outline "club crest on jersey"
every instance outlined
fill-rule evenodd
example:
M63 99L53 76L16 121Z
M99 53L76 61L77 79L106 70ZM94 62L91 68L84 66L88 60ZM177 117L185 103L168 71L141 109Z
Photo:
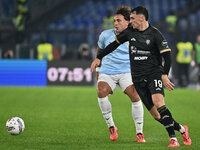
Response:
M148 38L146 41L147 46L148 45L150 44L150 40Z

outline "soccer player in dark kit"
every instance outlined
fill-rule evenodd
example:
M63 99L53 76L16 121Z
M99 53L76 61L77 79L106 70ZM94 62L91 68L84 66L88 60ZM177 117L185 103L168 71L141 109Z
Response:
M191 145L192 142L188 134L188 127L180 124L175 121L172 116L170 112L166 106L164 100L164 89L163 84L170 91L174 89L174 85L168 78L168 73L171 65L171 61L170 52L171 50L168 46L167 42L159 30L154 27L148 23L148 11L144 6L139 6L131 10L130 20L131 26L130 26L115 37L115 41L109 44L96 58L91 65L91 71L93 72L96 66L100 64L102 58L109 53L113 51L121 44L129 40L129 54L130 58L132 79L134 83L136 89L144 104L149 111L155 106L160 114L160 118L159 122L164 125L169 135L170 143L167 147L178 147L180 146L175 135L175 130L179 131L182 135L183 139L185 145ZM164 65L162 65L162 57L164 60Z

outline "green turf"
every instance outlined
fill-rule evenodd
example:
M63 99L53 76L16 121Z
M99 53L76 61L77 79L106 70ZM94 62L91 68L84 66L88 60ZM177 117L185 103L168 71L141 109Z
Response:
M122 93L120 89L116 90L113 96L110 96L110 100L112 104L114 121L118 128L119 139L116 141L110 141L107 126L101 114L98 104L96 90L94 87L46 87L42 88L24 87L0 87L0 150L77 150L84 149L97 150L130 150L160 150L167 149L169 142L167 133L162 125L152 119L145 107L144 130L145 138L147 142L143 144L136 143L135 138L135 128L131 113L131 104L129 98ZM171 111L175 119L182 124L188 124L190 131L190 135L193 143L192 146L187 146L183 145L182 138L178 132L177 136L181 145L180 149L196 150L200 148L200 123L199 118L200 108L200 92L195 90L181 89L176 89L172 92L166 91L166 104ZM19 116L24 120L26 127L23 133L17 136L9 135L5 128L6 120L13 116Z

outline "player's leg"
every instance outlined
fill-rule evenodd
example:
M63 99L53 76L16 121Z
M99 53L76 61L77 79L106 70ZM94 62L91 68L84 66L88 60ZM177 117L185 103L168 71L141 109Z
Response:
M157 109L154 105L152 101L151 94L152 93L148 90L147 82L143 81L141 82L135 82L135 84L134 84L138 93L140 96L145 106L151 114L155 120L156 120L162 124L163 124L161 119L160 114ZM183 126L179 124L172 118L174 123L174 129L180 132L181 134L182 132L182 136L186 135L185 137L190 137L188 136L187 136L188 134L188 129L185 133L184 130L185 128L189 129L185 126L183 128ZM184 141L186 141L185 139ZM187 145L189 145L188 143Z
M136 138L137 142L145 142L144 136L143 133L143 120L144 112L142 103L138 94L133 84L131 75L130 73L126 73L124 74L120 74L119 77L119 85L124 92L124 93L128 95L128 96L132 102L132 116L135 123L136 131Z
M179 145L177 141L177 140L174 135L175 135L173 131L172 133L172 127L170 127L170 125L172 126L173 125L174 130L175 130L179 131L182 135L183 141L185 145L191 145L192 143L192 142L189 136L188 131L188 127L186 126L184 126L176 122L173 118L170 112L166 107L165 105L161 106L163 104L159 103L161 104L158 109L158 110L160 113L161 117L160 121L165 127L168 132L168 133L170 137L170 143L169 147L179 147ZM153 99L157 99L159 98L155 98L156 96L156 94L155 94L151 97L154 97ZM171 120L172 124L168 121ZM164 118L166 119L163 119Z
M108 94L112 92L112 91L109 85L107 84L109 83L104 82L100 81L102 82L98 82L98 99L99 105L105 120L109 128L115 126L113 120L112 115L111 104L108 98Z
M155 106L154 105L150 111L149 109L149 111L155 120L159 121L162 125L163 124L159 113ZM185 129L184 128L181 124L177 123L172 117L174 124L174 130L176 130L180 132L181 134L185 133Z
M176 138L176 137L174 129L174 122L171 114L167 107L165 106L164 97L164 89L163 84L161 78L161 74L156 73L151 75L148 78L148 90L150 91L151 95L152 101L154 105L158 111L160 115L161 118L160 121L164 126L166 129L168 133L170 138L170 142L169 147L178 147L180 146Z
M159 113L155 106L154 105L150 111L149 111L155 120L156 120L162 124L163 124ZM185 132L186 134L184 126L178 123L172 118L174 123L174 130L180 131L179 132L183 135Z
M143 133L143 125L144 113L143 106L138 94L137 93L134 86L133 85L129 85L131 86L128 86L124 92L128 95L132 102L132 116L135 123L136 131L136 135L137 133L136 138L137 142L145 142L144 136Z
M180 146L178 142L175 134L173 120L172 116L170 112L165 105L164 100L164 99L163 95L158 93L159 94L153 94L152 96L152 100L155 106L160 114L161 118L161 121L167 131L169 135L170 141L170 143L168 147L178 147Z
M98 97L99 106L102 112L102 114L108 126L110 134L110 139L112 140L116 140L118 137L117 132L117 128L115 126L112 115L112 109L111 104L108 98L108 96L114 89L116 85L115 84L112 80L108 75L107 75L104 74L99 76L97 87Z
M172 121L173 122L173 126L174 130L175 130L179 131L182 135L184 142L185 145L191 145L192 143L192 142L188 134L188 127L186 126L184 126L175 121L172 116L170 112L166 107L162 101L164 101L164 93L163 86L162 82L159 82L160 79L158 75L157 78L155 74L155 77L151 85L150 86L151 92L153 95L154 93L156 98L156 95L155 93L159 93L158 94L162 99L161 104L158 105L161 105L157 107L160 114L162 113L161 111L167 112L168 110L169 117ZM162 115L160 120L163 125L166 123L164 121L163 123ZM159 90L156 92L156 89L160 89L159 88L163 90ZM163 110L166 108L166 111ZM160 109L161 108L163 109ZM169 129L170 131L170 128Z
M149 110L150 114L154 117L153 118L162 124L163 124L159 113L156 107L154 106ZM178 123L172 118L174 123L174 130L176 130L182 134L182 136L185 132L185 130L184 126Z
M151 96L150 91L149 93L147 89L147 85L146 81L142 80L144 81L136 82L134 82L134 86L142 101L146 108L150 111L152 108L154 106L152 101L151 100ZM150 98L150 102L149 100Z
M149 90L146 89L148 89L147 84L147 82L143 81L142 81L138 83L136 81L135 86L135 87L138 92L138 94L139 94L141 98L143 103L150 113L154 119L158 121L162 124L160 120L160 116L159 112L158 112L156 107L154 105L152 101L151 94Z

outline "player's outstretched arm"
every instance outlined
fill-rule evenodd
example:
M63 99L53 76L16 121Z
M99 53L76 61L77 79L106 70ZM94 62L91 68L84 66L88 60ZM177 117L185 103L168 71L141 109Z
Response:
M120 44L116 41L113 42L108 45L107 46L104 50L103 48L103 51L97 55L97 58L101 60L102 58L110 53L116 49Z
M101 62L101 60L102 58L110 53L116 49L120 44L115 41L111 43L102 51L102 52L98 54L96 59L92 62L90 69L91 69L91 72L94 72L95 68L99 66Z

